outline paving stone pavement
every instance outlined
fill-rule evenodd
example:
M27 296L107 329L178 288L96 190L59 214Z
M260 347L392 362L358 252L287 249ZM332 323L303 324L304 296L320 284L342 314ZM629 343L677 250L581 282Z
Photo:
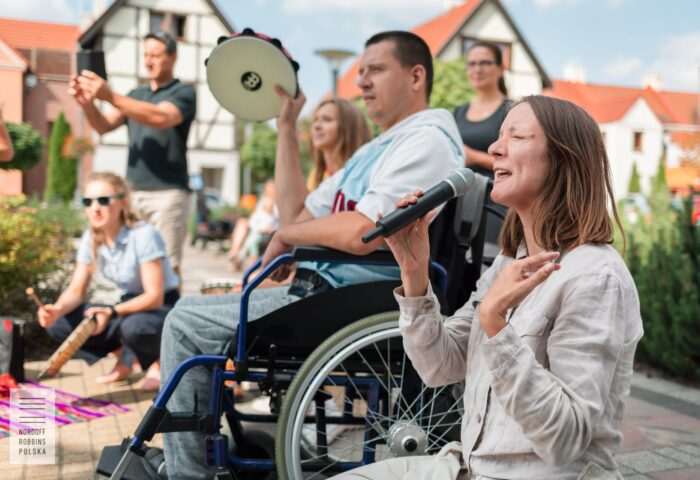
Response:
M690 387L668 380L649 377L641 373L634 373L631 394L622 423L624 441L617 458L623 478L633 480L700 480L700 389ZM138 388L140 374L134 374L125 381L110 385L95 384L94 378L111 370L114 360L108 357L91 366L79 360L71 360L56 378L48 380L44 383L77 395L114 401L130 408L129 412L88 422L70 425L57 429L57 463L53 465L9 465L9 440L0 440L0 463L3 471L1 477L8 480L69 480L104 479L94 473L101 450L105 446L119 443L122 438L132 433L152 401L153 394L142 393ZM192 248L187 244L183 266L184 277L183 290L184 295L198 294L202 283L218 279L237 281L241 276L229 271L225 255L219 253L215 244L210 244L208 249ZM43 362L31 362L26 365L28 379L35 378L42 366ZM157 434L151 445L162 446L161 436ZM98 293L108 298L116 293L102 289Z

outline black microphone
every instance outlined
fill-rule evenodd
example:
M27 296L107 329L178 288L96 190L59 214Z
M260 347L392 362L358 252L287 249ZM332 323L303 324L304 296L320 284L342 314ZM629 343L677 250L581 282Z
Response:
M376 222L376 228L361 238L364 243L368 243L380 236L388 237L448 200L464 195L474 184L474 174L469 168L460 168L451 173L448 177L427 191L414 203L394 211Z

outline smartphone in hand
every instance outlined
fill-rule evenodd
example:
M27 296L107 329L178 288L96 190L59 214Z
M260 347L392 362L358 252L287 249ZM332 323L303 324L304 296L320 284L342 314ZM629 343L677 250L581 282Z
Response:
M102 51L97 51L87 50L77 52L77 70L78 76L82 70L88 70L93 72L107 81L107 75L105 63L104 52Z

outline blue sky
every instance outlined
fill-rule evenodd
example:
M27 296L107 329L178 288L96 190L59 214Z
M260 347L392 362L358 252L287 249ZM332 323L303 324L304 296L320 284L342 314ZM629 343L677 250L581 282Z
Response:
M662 88L699 91L700 84L700 0L502 0L514 21L551 78L562 78L565 66L574 65L585 68L587 81L620 85L640 86L645 75L654 74L660 76ZM314 55L313 51L320 48L342 48L360 52L365 39L374 32L390 29L409 29L444 11L453 0L215 0L237 30L249 26L258 31L280 38L300 64L300 82L313 106L330 87L330 72L324 60ZM0 0L2 16L48 21L78 22L80 7L89 11L90 0ZM110 1L98 0L102 5Z

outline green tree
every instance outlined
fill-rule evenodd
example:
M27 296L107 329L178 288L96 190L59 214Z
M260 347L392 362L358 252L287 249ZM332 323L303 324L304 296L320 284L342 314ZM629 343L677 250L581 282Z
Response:
M637 169L636 162L632 164L632 171L629 184L628 191L629 194L634 193L640 193L641 191L639 174Z
M273 176L276 152L277 132L271 128L266 124L260 123L254 125L253 130L249 138L247 138L240 151L240 157L242 165L250 167L255 181L261 182Z
M451 111L457 106L470 101L475 95L475 90L471 85L466 75L464 62L462 58L446 62L434 58L434 80L432 93L430 103L430 108L444 108Z
M700 229L692 225L690 215L692 204L692 195L687 198L681 211L675 211L670 208L670 198L668 192L656 192L650 197L651 213L648 217L641 217L635 225L625 225L628 241L625 258L638 290L641 314L645 332L637 351L637 358L678 376L696 380L700 378Z
M666 179L665 171L666 167L665 162L662 157L659 161L656 174L653 181L653 192L662 192L668 195L668 185Z
M65 202L70 201L73 197L77 184L77 162L76 158L64 155L66 143L71 133L70 125L66 121L62 111L53 126L49 142L48 173L47 183L44 195L45 200L59 200Z
M26 170L36 165L40 162L43 145L43 141L40 134L29 124L25 123L19 124L7 122L6 126L13 146L14 154L12 161L0 163L0 168L5 169L11 169Z

